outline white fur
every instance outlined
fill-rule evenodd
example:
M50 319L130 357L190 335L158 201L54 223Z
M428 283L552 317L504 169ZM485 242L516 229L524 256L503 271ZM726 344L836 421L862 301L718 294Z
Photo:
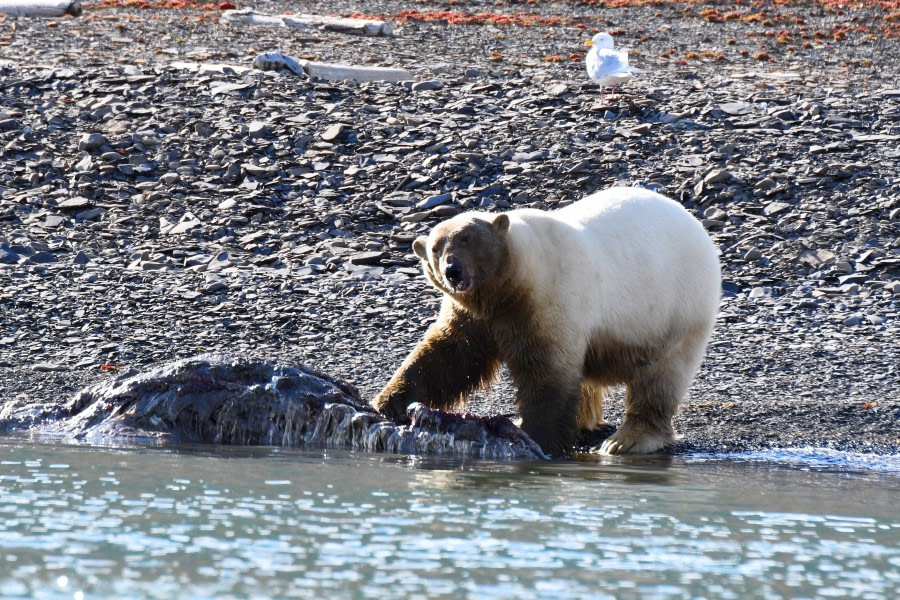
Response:
M589 337L599 332L627 344L654 346L665 342L664 337L678 337L689 329L699 327L711 330L720 299L721 275L716 250L701 224L678 203L655 192L638 188L611 188L596 193L558 211L518 210L507 213L511 221L509 233L513 254L519 259L520 281L530 281L534 301L554 323L559 333L566 331L573 337L569 342L570 347L581 349Z

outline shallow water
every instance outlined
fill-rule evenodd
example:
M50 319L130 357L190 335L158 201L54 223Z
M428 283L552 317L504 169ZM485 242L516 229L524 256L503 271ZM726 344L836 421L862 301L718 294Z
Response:
M172 598L287 597L718 598L849 597L881 599L900 596L900 473L894 459L860 463L810 451L789 456L737 455L726 459L707 455L535 463L500 463L266 448L185 447L166 449L124 449L38 444L19 438L0 438L0 597L56 598L147 597Z

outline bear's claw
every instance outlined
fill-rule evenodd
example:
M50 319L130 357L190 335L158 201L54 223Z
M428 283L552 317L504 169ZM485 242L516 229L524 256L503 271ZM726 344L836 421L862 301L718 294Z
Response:
M663 449L670 441L670 437L658 432L647 432L640 434L634 431L634 428L623 426L615 433L604 441L599 448L599 454L613 455L630 453L635 454L648 454Z

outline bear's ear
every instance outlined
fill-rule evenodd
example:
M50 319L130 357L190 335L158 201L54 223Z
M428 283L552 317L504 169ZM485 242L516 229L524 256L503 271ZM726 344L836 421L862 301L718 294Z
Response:
M491 223L491 227L496 233L501 234L505 233L509 229L510 221L508 215L503 212L495 217Z
M413 241L412 247L414 252L419 258L423 260L427 260L427 253L426 249L427 239L425 236L421 236Z

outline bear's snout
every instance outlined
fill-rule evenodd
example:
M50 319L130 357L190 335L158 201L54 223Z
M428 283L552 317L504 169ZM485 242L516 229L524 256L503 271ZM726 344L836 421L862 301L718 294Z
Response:
M462 263L454 259L451 259L446 262L444 269L444 277L451 287L456 292L466 292L471 286L471 278L468 271Z

